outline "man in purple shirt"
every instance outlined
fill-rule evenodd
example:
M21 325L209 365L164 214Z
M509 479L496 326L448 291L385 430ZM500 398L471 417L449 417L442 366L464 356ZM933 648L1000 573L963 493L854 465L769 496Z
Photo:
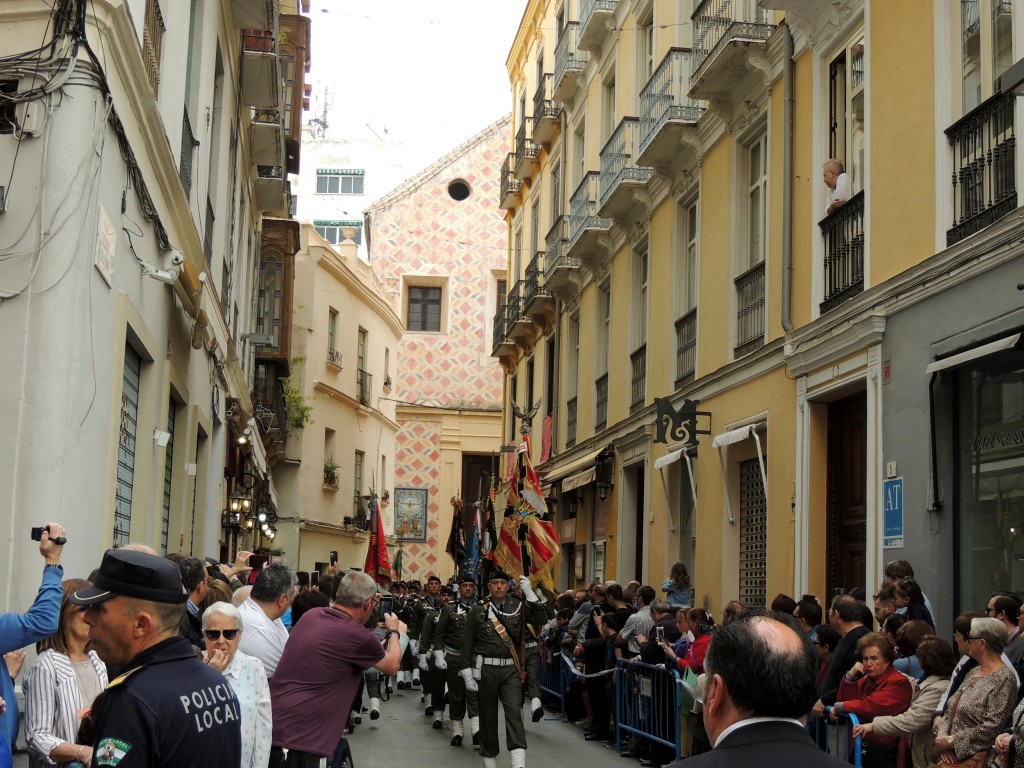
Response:
M405 629L393 612L383 617L387 633L381 642L364 626L379 600L376 583L364 572L350 572L341 580L333 607L308 610L290 636L270 684L273 721L273 733L270 768L317 768L321 760L332 756L340 739L364 670L373 667L389 676L397 674L402 656L400 634Z

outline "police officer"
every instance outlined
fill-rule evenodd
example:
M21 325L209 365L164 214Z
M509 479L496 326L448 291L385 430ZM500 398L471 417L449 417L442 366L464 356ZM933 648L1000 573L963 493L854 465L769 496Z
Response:
M468 615L476 603L475 596L476 585L474 575L466 573L459 579L457 599L445 606L438 619L431 646L435 667L444 672L449 694L449 713L452 725L451 746L461 747L464 736L464 719L468 711L471 725L472 743L478 746L480 729L476 692L467 692L465 683L459 673L460 667L459 661Z
M434 666L428 652L431 645L432 637L443 603L440 578L432 574L428 579L426 593L418 606L418 622L420 630L419 643L418 666L423 684L423 695L429 697L424 714L429 717L433 717L433 728L440 730L443 726L444 694L445 682L444 672Z
M498 708L499 700L504 711L507 747L510 751L512 768L525 768L526 736L522 717L523 685L526 678L521 641L521 622L540 623L545 621L546 613L526 576L520 577L521 590L527 605L522 606L522 599L508 594L510 577L503 570L496 569L491 572L488 583L489 597L470 611L463 640L460 662L460 674L468 691L477 691L480 717L480 744L484 768L496 768L496 757L499 751L498 728Z
M98 697L93 707L93 764L125 768L175 766L236 766L241 761L240 707L230 684L218 671L199 660L188 641L178 635L186 598L178 566L165 559L145 552L110 549L104 555L95 583L70 595L70 602L87 607L84 618L89 627L90 642L105 662L123 670Z

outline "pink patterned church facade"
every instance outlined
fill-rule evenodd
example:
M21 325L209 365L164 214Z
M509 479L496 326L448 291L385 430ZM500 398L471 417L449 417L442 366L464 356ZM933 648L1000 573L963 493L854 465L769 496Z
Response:
M498 170L510 143L510 121L506 116L366 209L370 262L389 290L401 294L402 318L406 328L392 364L392 396L397 402L398 431L394 459L395 530L403 550L401 579L425 579L433 573L446 580L456 569L445 550L451 526L453 496L464 494L466 458L496 455L501 444L503 377L490 355L491 326L506 274L507 228L499 202ZM410 330L410 298L427 294L441 302L436 330ZM415 303L411 312L418 318L421 307Z

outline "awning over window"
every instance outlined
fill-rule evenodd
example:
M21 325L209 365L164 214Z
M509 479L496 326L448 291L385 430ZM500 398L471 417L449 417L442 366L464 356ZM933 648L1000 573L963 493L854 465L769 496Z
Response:
M933 362L926 367L926 374L932 374L940 371L959 366L977 359L1017 347L1021 344L1023 334L1018 333L968 350Z
M545 475L543 479L544 484L548 484L569 476L594 464L597 455L601 452L602 447L590 453L586 454L559 467L554 468Z
M766 496L768 489L767 477L762 448L757 431L766 427L766 422L757 422L759 423L744 426L715 436L712 443L713 448L718 449L722 470L724 490L724 496L729 522L735 525L735 518L732 512L729 491L727 483L728 474L726 470L725 457L722 449L752 437L755 441L762 480Z
M595 481L596 477L596 467L593 466L564 479L561 484L561 492L567 492L582 487Z
M676 525L671 512L671 499L666 479L663 470L681 458L685 461L692 495L694 514L697 508L697 498L692 466L692 459L684 447L666 454L655 461L655 469L661 470L661 478L669 514L670 527L672 532L676 532Z

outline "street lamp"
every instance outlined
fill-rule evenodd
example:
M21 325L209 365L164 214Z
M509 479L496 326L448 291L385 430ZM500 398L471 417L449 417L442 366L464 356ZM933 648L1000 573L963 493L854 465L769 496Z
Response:
M606 501L610 489L614 484L614 447L608 444L595 459L595 483L598 496L601 501Z

